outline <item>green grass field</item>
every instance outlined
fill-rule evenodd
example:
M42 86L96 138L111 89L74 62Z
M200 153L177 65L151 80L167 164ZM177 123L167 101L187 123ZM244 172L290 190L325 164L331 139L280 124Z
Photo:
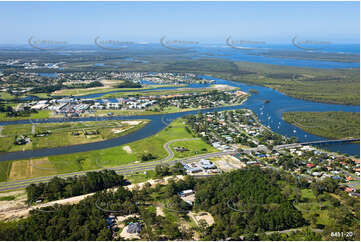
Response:
M176 158L181 158L198 155L208 153L215 152L219 151L218 150L202 141L203 140L192 140L188 141L180 141L172 143L170 146L174 152ZM188 151L180 152L181 151L176 151L175 152L174 147L183 147L187 149L188 149Z
M329 201L319 202L318 202L316 198L312 192L311 189L305 189L301 190L302 194L301 198L301 202L296 205L296 208L302 212L304 218L311 223L312 223L312 219L314 221L313 225L317 224L321 224L327 226L331 225L330 224L330 219L328 215L329 211L329 210L333 209ZM321 211L320 206L324 208Z
M164 148L164 144L172 140L179 139L194 138L192 134L185 129L185 120L181 118L174 121L167 127L160 132L150 137L125 145L106 149L87 152L83 152L64 155L52 156L45 158L33 159L33 162L38 162L36 166L28 166L29 160L13 161L13 165L10 174L11 179L25 179L30 177L43 176L54 174L54 172L59 174L77 171L81 171L105 168L130 164L135 162L142 163L141 159L143 154L152 154L156 160L164 158L168 156L167 152ZM194 156L198 152L206 152L203 148L207 149L207 152L215 152L214 148L200 140L190 141L190 145L183 141L180 145L190 148L190 151L184 154L175 153L176 157ZM141 177L134 177L134 179L146 179ZM5 174L1 175L5 178L9 177ZM38 167L47 169L36 169ZM31 168L31 172L27 171Z
M63 89L52 93L51 95L56 96L64 96L62 95L71 96L69 95L76 96L88 95L90 94L103 93L115 91L134 91L134 92L145 89L149 89L163 87L182 87L186 85L145 85L141 88L123 88L105 87L89 88L69 89Z
M283 119L288 122L302 129L309 133L324 137L333 139L352 138L360 138L360 113L344 112L287 112L283 114Z
M146 120L137 120L131 122L140 122L140 123L132 125L126 121L104 121L82 122L50 123L14 125L3 126L2 131L2 137L0 137L0 151L9 152L23 150L31 150L45 148L51 148L79 144L95 142L114 138L125 135L142 127L149 121ZM25 145L15 145L14 143L16 135L25 135L31 138L31 142ZM48 136L36 137L35 134L46 132L47 131L52 132ZM79 135L74 135L75 132Z
M6 161L4 162L0 162L0 182L5 181L7 180L10 172L11 166L11 161Z
M41 110L37 112L39 113L33 113L29 116L23 117L8 117L7 118L6 113L0 113L0 121L14 121L19 120L36 119L44 119L49 118L52 111L48 110Z

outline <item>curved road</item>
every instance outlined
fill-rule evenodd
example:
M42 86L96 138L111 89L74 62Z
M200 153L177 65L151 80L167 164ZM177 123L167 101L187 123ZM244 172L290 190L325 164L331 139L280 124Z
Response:
M47 182L54 177L60 177L64 178L83 175L87 172L94 171L98 171L106 169L113 170L118 174L128 175L144 171L151 170L155 169L156 165L163 164L174 164L177 162L184 162L186 163L193 162L200 159L205 159L225 155L233 154L235 151L217 152L211 153L184 158L173 160L174 154L169 145L175 142L182 141L198 140L198 138L193 138L189 139L180 139L174 140L167 142L164 146L168 153L167 157L160 160L145 163L141 164L134 164L109 168L105 168L94 170L82 171L63 174L27 179L8 182L0 182L0 191L6 191L24 188L33 183Z
M169 146L173 143L178 142L185 141L200 140L200 138L189 138L185 139L179 139L173 140L168 142L163 146L166 151L168 152L168 156L165 158L158 161L161 163L164 161L170 160L173 159L174 155L174 153L170 147Z

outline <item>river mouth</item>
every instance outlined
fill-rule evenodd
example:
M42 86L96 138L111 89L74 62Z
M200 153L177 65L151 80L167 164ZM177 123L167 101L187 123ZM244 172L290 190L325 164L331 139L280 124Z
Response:
M231 110L245 108L252 110L257 116L260 122L275 132L288 137L296 136L300 142L305 142L323 140L327 140L326 138L310 134L286 122L282 118L283 112L290 111L315 111L319 112L330 111L360 112L360 106L355 106L343 105L320 103L302 100L290 97L270 88L259 86L254 86L238 82L229 81L209 76L201 76L202 78L216 80L215 84L227 85L240 88L243 91L249 92L250 89L258 90L258 94L252 94L248 97L247 101L240 105L198 110L176 113L153 115L120 116L104 117L97 117L80 118L67 120L61 119L35 120L31 122L64 122L114 120L150 119L150 123L144 127L130 134L109 140L92 143L54 148L18 152L0 153L0 161L17 160L56 155L76 153L103 149L122 145L146 138L155 134L165 128L169 124L161 120L173 120L180 117L199 112L207 112ZM321 148L334 152L356 156L360 157L360 148L359 144L349 143L344 143L340 144L335 144L323 145ZM19 124L31 123L28 119L18 121L0 122L0 125ZM106 94L98 93L98 98ZM270 100L266 104L265 100ZM83 99L88 97L79 97Z

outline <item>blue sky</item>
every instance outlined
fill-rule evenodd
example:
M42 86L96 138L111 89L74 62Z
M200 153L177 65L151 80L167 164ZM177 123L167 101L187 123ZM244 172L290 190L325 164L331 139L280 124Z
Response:
M359 2L0 2L0 17L1 27L0 44L24 44L31 35L39 39L64 41L77 44L81 43L91 44L96 36L100 36L104 39L112 40L133 41L158 42L161 37L165 35L168 39L197 41L207 43L223 43L226 37L230 35L235 39L254 41L265 41L269 43L288 43L295 34L303 39L329 41L335 43L359 43L360 29L360 7Z

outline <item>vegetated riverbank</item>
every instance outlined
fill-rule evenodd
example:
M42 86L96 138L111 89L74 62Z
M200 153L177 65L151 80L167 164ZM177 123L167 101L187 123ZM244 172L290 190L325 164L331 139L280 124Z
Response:
M250 53L250 55L262 56L271 57L292 59L307 60L325 61L336 62L351 63L355 63L360 62L360 54L346 53L324 52L304 51L282 50L268 50L268 51L257 53Z
M360 105L360 68L340 69L328 69L302 68L287 66L242 62L234 62L235 66L237 66L237 70L232 72L224 73L216 72L210 73L210 75L227 80L253 84L272 88L289 96L300 99L327 103L353 105Z
M331 139L354 138L360 138L360 114L352 112L286 112L282 114L285 121L294 125L309 133Z

